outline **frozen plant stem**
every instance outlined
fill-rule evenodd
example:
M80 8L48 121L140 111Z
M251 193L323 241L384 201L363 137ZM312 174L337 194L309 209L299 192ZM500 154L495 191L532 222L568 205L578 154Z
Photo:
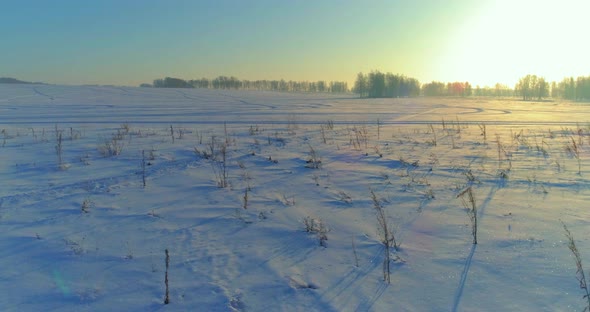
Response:
M56 127L56 131L58 131L56 134L56 145L55 147L58 160L58 165L61 169L63 164L62 159L62 132L57 130L57 125Z
M472 228L473 244L477 244L477 208L475 200L473 194L471 185L456 196L461 199L463 204L466 209L469 216L472 224Z
M501 162L502 158L501 157L502 145L500 139L500 137L497 133L496 135L497 144L498 160L498 168L501 168Z
M249 190L248 186L245 190L245 192L243 198L243 209L247 210L249 197L248 188Z
M319 245L323 247L327 247L326 241L328 240L327 235L329 231L329 227L327 225L323 220L319 219L315 219L310 216L306 216L303 220L305 227L306 232L311 233L316 233L319 243Z
M352 247L355 260L355 266L358 267L359 267L359 262L358 255L356 250L356 246L354 236L353 234L352 239Z
M580 288L584 290L585 294L583 298L587 300L587 305L583 311L590 311L590 291L587 284L582 264L582 260L579 252L575 244L573 236L563 221L562 224L566 233L566 237L568 241L568 247L572 253L574 257L577 269L576 274L576 278L578 279Z
M478 125L480 126L479 127L481 131L481 132L482 137L483 135L484 145L486 145L487 139L486 125L483 123Z
M168 249L165 249L165 293L165 297L164 304L168 304L170 303L169 294L169 286L168 277L169 263L170 261Z
M227 145L223 144L220 149L220 151L222 159L220 165L219 172L220 170L219 177L219 183L221 188L224 188L228 186L228 182L227 161Z
M433 135L433 139L432 144L433 146L437 146L437 139L436 132L432 124L429 124L429 127Z
M305 162L307 162L307 167L310 168L315 169L319 169L321 166L321 160L318 154L313 147L309 144L308 145L310 150L309 153L309 159Z
M142 150L142 160L141 164L142 174L142 183L144 189L146 186L146 165L145 152L146 151Z
M377 216L378 233L379 233L381 242L385 248L384 249L385 256L383 263L383 280L390 284L391 284L390 274L391 276L390 267L390 262L391 258L390 250L392 246L396 251L399 247L395 238L394 233L387 221L387 216L381 203L377 197L373 190L371 190L371 197Z
M230 142L229 139L227 127L227 125L225 121L223 125L224 127L224 131L225 141L225 145L228 146Z
M326 136L325 131L324 125L320 125L320 130L322 138L323 143L326 144L327 144Z
M571 138L572 144L571 148L570 148L573 155L576 159L578 163L578 174L581 174L581 167L580 152L575 140L572 136Z

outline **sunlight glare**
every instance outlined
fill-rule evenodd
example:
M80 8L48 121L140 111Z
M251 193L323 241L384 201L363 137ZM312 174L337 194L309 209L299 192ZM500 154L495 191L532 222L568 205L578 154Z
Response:
M530 73L545 77L549 81L554 80L558 81L569 75L587 75L590 70L589 65L581 62L590 51L590 42L581 37L581 30L586 24L584 14L590 10L590 1L572 0L557 2L544 2L528 0L512 1L490 1L481 6L480 12L467 19L450 41L446 52L440 61L441 65L437 74L438 79L449 81L462 80L471 81L476 84L493 86L496 82L505 82L513 85L519 77Z

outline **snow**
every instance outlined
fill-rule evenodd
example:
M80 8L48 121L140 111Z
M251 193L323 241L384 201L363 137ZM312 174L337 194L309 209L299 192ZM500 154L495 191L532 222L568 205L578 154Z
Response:
M564 102L524 102L512 100L444 98L360 99L341 95L183 89L33 85L0 85L0 265L0 305L3 311L507 311L582 311L584 304L573 257L568 249L561 220L572 231L583 260L590 261L590 243L587 238L590 164L590 112L584 104ZM402 248L392 251L391 284L383 282L382 263L384 257L370 191L375 192L389 217ZM458 194L471 185L478 208L478 245L472 245L470 220ZM216 150L226 142L229 187L218 188L218 161L202 156L211 150L212 139ZM328 226L326 247L320 246L317 234L305 232L304 218L309 217ZM169 282L171 303L164 306L165 248L170 252ZM114 139L122 148L119 155L105 156L99 151ZM62 133L62 163L57 159L57 131ZM316 150L319 169L310 164L310 148ZM146 187L142 182L142 150L146 156ZM572 139L576 144L580 163L573 152Z

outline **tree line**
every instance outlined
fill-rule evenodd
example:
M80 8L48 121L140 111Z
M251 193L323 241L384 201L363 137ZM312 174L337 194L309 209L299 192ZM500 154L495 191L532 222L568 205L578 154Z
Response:
M542 77L538 77L535 75L528 75L521 78L515 87L515 93L523 98L523 100L531 100L535 99L540 100L548 97L559 98L576 101L590 101L590 76L581 76L574 79L573 77L565 78L560 82L548 82Z
M398 74L387 73L383 73L379 71L373 71L368 74L359 73L353 88L353 92L357 94L361 97L375 98L392 97L412 97L420 95L420 83L417 79Z
M486 97L514 97L514 90L505 84L497 83L493 86L487 86L481 87L477 84L474 88L469 82L447 82L447 83L436 81L431 81L433 82L423 84L421 87L421 95L426 96L458 96L465 97L469 96Z
M468 82L444 82L434 81L422 84L416 79L404 75L388 73L384 74L379 71L373 71L368 74L359 73L356 80L352 91L357 94L362 98L401 97L428 96L481 96L510 97L514 96L514 90L506 85L498 83L492 87L487 86L483 87L478 86L474 87Z
M513 88L497 82L493 87L486 86L482 87L478 86L474 87L468 82L444 82L434 81L422 84L416 79L397 74L388 73L384 74L379 71L373 71L368 74L359 73L357 77L352 91L362 98L402 97L423 96L454 96L520 97L525 101L540 100L551 97L577 101L590 101L590 76L581 76L576 79L572 77L564 79L560 82L549 82L543 77L531 74L521 77Z
M520 78L519 82L515 85L515 92L521 96L522 96L523 100L531 100L535 98L539 100L549 95L549 85L543 77L538 77L535 75L530 75Z
M266 80L241 80L233 76L229 77L225 76L220 76L213 79L204 78L193 80L185 80L177 78L168 77L161 79L155 79L152 85L146 84L141 84L142 87L171 88L198 88L221 89L250 90L267 91L292 92L319 92L342 93L349 92L347 82L335 81L304 81Z
M201 88L293 92L319 92L342 93L352 92L357 94L362 98L382 98L428 96L452 96L521 97L524 101L539 100L550 97L578 101L590 101L590 76L570 77L558 82L554 81L550 83L543 77L531 74L521 77L513 88L504 84L498 83L491 87L487 86L482 87L478 86L473 87L469 82L441 82L437 81L421 84L417 79L400 74L384 73L377 71L373 71L367 74L359 73L351 90L346 82L336 81L322 81L264 80L241 80L233 76L219 76L213 79L204 78L192 80L186 80L168 77L161 79L155 79L152 84L142 84L141 87L174 88Z
M446 83L434 81L433 82L422 85L422 91L423 95L428 96L468 96L472 95L473 91L471 84L468 82L452 82Z
M575 79L575 81L573 77L565 78L559 83L555 82L551 82L551 96L556 98L560 98L577 101L590 101L590 76L580 76Z
M0 77L0 83L11 84L33 84L33 82L30 82L24 81L9 77Z

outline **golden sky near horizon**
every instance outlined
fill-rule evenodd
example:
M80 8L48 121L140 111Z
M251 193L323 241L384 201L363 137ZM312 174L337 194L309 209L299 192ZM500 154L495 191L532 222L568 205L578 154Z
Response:
M104 84L135 85L168 76L185 79L214 78L220 75L235 76L241 79L329 80L348 81L351 87L358 72L382 71L402 74L419 79L423 83L434 80L446 82L469 81L472 85L491 86L498 82L513 86L520 76L533 74L557 81L570 76L590 75L590 41L585 37L590 25L587 16L590 11L590 0L365 0L278 1L274 0L217 0L213 1L143 0L141 7L132 1L108 0L56 0L52 1L37 1L32 5L19 1L6 3L0 13L0 46L3 56L0 60L0 75L26 80L62 84Z

